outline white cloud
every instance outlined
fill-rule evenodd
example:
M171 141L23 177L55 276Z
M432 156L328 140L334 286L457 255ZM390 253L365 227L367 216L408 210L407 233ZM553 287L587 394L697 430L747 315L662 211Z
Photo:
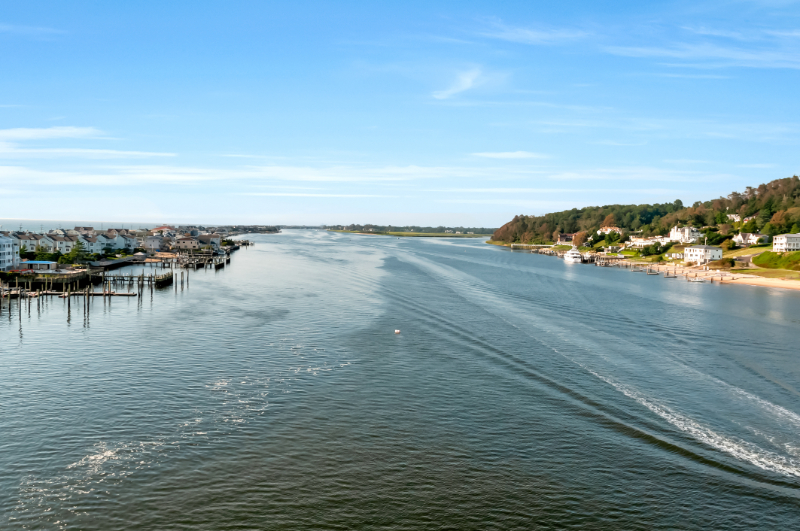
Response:
M30 36L37 36L41 37L64 33L63 31L51 28L4 24L0 24L0 33L16 34Z
M174 153L134 151L87 148L26 148L18 146L20 142L31 141L43 141L57 139L92 139L103 138L103 132L93 127L77 127L64 126L60 127L38 128L17 128L0 130L0 158L40 158L73 157L96 159L157 157L173 157Z
M492 22L492 30L481 32L480 35L492 38L525 44L551 45L583 38L590 34L581 30L561 29L535 29L510 26L496 20Z
M133 158L162 157L171 157L176 155L173 153L130 151L99 149L65 148L18 148L13 144L5 142L0 142L0 158L33 158L76 157L92 159Z
M548 158L548 156L541 154L525 151L516 151L512 152L486 152L472 153L473 156L496 159L541 159Z
M9 141L33 140L65 138L96 138L102 136L102 132L96 128L90 127L75 127L64 126L60 127L40 128L22 128L0 129L0 140Z
M437 99L447 99L454 95L467 90L473 87L481 74L480 69L475 69L460 73L459 73L454 83L447 90L437 91L433 92L432 96Z
M732 47L727 47L706 43L692 44L680 43L671 46L653 47L619 46L609 46L604 49L609 53L621 56L643 58L663 58L680 59L693 62L693 66L700 66L714 68L736 66L754 68L777 68L800 69L800 57L795 51L785 50L754 49L750 50Z

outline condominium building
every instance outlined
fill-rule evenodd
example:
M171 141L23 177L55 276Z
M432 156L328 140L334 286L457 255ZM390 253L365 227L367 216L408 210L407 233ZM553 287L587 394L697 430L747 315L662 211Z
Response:
M800 233L796 234L786 234L774 236L773 241L773 252L785 252L800 251Z

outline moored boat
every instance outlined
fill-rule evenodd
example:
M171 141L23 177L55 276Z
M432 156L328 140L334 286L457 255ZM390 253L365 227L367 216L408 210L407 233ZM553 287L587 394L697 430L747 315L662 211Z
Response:
M564 254L564 261L568 263L582 263L583 259L582 255L578 250L576 246L574 246Z

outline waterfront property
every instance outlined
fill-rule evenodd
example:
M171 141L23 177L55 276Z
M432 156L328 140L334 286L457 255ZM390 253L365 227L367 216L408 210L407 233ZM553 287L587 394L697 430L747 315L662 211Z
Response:
M695 246L684 248L684 258L686 262L691 262L699 264L704 264L712 261L721 259L723 253L722 248L705 245L697 245Z
M757 243L768 241L769 237L768 235L752 233L739 233L733 237L733 241L738 245L742 246L759 244Z
M694 243L699 238L701 233L694 227L690 226L682 227L675 226L670 230L669 241L684 243Z
M800 233L796 234L786 234L775 236L773 239L773 252L785 252L800 251Z
M0 270L5 271L13 269L17 267L19 259L18 249L15 252L15 243L13 239L7 236L0 234Z

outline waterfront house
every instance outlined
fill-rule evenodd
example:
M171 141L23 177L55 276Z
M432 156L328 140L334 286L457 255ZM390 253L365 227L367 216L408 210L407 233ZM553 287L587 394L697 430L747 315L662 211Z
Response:
M575 233L565 233L563 234L559 234L558 239L556 243L558 245L572 245ZM471 234L473 233L468 233Z
M151 235L153 236L147 236L143 243L143 247L148 253L152 253L156 252L160 250L164 242L164 238L160 236Z
M221 244L221 236L218 234L206 234L198 236L198 240L203 247L210 246L215 249L219 248Z
M721 259L723 253L721 248L705 245L697 245L695 246L684 248L684 260L687 262L692 262L698 264L702 264Z
M200 243L198 239L189 237L185 237L177 239L177 240L173 246L174 248L184 250L194 250L200 248Z
M133 235L129 234L124 234L120 236L122 240L122 248L128 251L133 251L137 246L137 240Z
M83 245L85 252L92 254L99 252L99 250L95 250L96 242L96 237L92 236L85 235L81 235L79 238Z
M79 237L75 236L62 236L52 235L48 234L49 239L53 240L54 250L51 252L56 252L56 250L64 254L71 252L76 242L78 241Z
M0 234L0 270L5 271L17 269L19 260L18 249L15 245L15 240L7 235Z
M753 245L758 243L762 241L768 241L769 237L768 235L759 234L751 233L739 233L733 237L733 240L736 244L741 246L746 245Z
M700 236L700 232L695 228L691 226L681 227L675 226L670 230L669 241L672 241L682 243L694 243Z
M775 236L773 239L773 252L787 252L800 251L800 233L796 234L786 234Z

